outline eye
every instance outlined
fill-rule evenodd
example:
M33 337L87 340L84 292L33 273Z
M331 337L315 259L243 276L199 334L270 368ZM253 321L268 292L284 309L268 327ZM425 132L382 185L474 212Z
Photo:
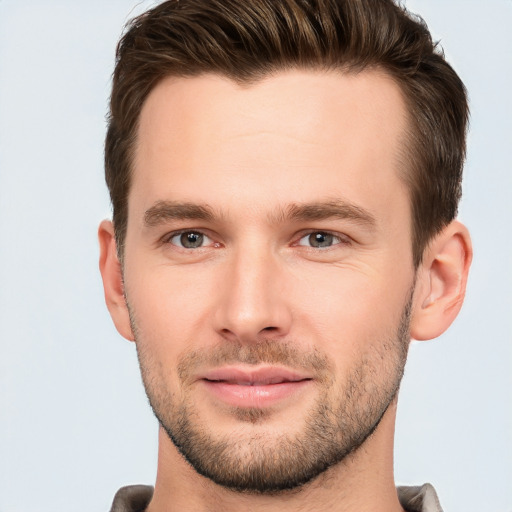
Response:
M301 246L305 246L315 248L328 248L334 245L342 243L344 241L340 237L328 232L316 231L317 232L312 232L303 237L298 241L297 245Z
M202 233L197 231L185 231L183 232L177 233L171 236L168 241L172 244L182 248L189 249L195 249L203 247L213 242L209 237Z

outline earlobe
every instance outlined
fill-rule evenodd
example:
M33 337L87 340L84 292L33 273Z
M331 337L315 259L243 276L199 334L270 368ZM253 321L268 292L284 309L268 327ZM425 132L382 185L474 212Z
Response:
M111 221L105 220L101 222L98 230L98 234L100 249L100 256L99 265L103 283L106 304L116 327L119 333L125 338L131 341L135 341L131 327L129 315L124 293L121 265L118 258L113 225Z
M416 291L413 315L411 321L411 337L417 340L423 340L432 339L442 334L453 322L460 310L464 299L468 274L472 256L472 248L469 233L466 227L458 221L453 221L440 232L432 241L426 250L417 275Z

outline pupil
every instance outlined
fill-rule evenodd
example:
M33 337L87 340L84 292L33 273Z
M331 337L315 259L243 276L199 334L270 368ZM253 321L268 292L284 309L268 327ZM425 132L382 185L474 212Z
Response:
M333 237L334 236L327 233L314 233L310 235L310 242L313 247L328 247L332 245Z
M203 241L203 235L199 233L190 232L184 233L180 236L183 247L188 248L196 248L201 246Z

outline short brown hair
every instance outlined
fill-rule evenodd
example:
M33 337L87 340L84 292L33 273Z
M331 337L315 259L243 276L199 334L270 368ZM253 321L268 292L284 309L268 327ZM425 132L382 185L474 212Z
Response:
M253 83L276 71L290 68L340 70L354 73L369 68L383 69L400 86L409 110L410 125L404 149L408 168L400 173L409 188L413 223L413 259L416 267L429 240L456 216L460 196L466 134L469 114L465 87L432 39L425 22L389 0L169 0L131 21L117 48L105 150L105 173L113 208L113 218L119 254L122 258L127 225L128 207L127 202L138 121L145 99L158 82L168 76L191 77L210 72L222 75L239 83Z

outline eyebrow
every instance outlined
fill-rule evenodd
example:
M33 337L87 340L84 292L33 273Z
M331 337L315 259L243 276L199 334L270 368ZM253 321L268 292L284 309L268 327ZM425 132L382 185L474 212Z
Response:
M270 222L277 224L288 221L317 221L331 219L346 219L371 229L375 228L377 219L367 210L344 200L337 199L323 202L301 203L292 203L284 208L280 208L269 217ZM199 204L186 202L158 201L144 213L144 226L149 227L154 227L171 220L194 220L213 221L218 217L211 206L204 204Z
M197 220L212 221L215 217L213 213L212 208L207 205L203 205L192 203L184 203L169 201L159 201L145 211L144 218L144 225L147 227L154 227L171 220Z
M278 220L284 219L289 219L295 221L313 221L326 220L331 218L338 219L346 219L371 229L375 228L377 223L375 217L367 210L344 200L337 199L324 202L318 202L302 204L290 204L282 213L278 214Z

